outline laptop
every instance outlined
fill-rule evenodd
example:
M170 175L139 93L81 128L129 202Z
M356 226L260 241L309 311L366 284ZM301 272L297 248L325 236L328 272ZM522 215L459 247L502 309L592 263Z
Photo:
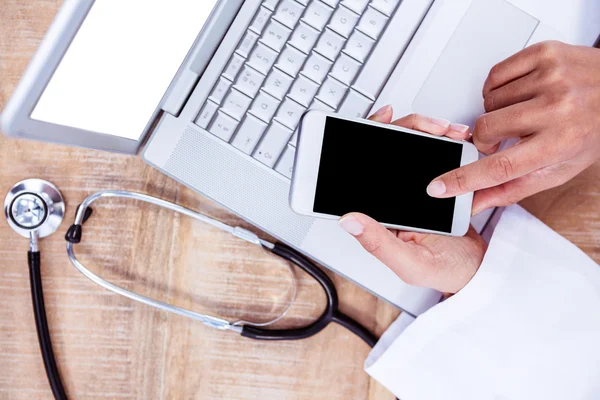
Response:
M480 90L491 66L534 42L553 39L592 46L600 31L600 2L593 0L283 0L66 0L2 114L2 128L7 135L116 152L140 155L148 163L174 179L217 202L264 231L411 314L419 315L440 300L439 292L407 285L331 222L298 216L289 209L288 198L299 118L309 107L362 118L386 103L394 105L396 116L417 112L471 125L484 108ZM473 222L480 228L489 215L483 215Z

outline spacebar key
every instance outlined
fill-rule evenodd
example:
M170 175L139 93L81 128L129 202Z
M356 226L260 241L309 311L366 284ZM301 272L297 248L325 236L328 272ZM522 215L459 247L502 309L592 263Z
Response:
M289 140L293 133L293 131L273 120L273 124L269 127L262 140L255 151L253 157L269 167L273 167Z
M376 100L419 26L434 0L403 0L389 21L386 29L380 38L370 57L365 64L352 87L372 100Z

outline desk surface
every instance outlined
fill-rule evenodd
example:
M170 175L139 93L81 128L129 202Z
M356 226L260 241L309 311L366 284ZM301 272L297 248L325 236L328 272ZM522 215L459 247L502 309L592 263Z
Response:
M250 341L233 334L216 331L184 318L159 312L112 294L96 286L69 265L62 238L78 203L89 194L102 189L127 189L149 193L206 212L229 223L246 224L219 207L159 173L135 157L8 139L0 135L0 198L20 179L39 176L57 184L68 202L67 217L58 234L41 241L45 293L54 348L67 390L73 398L197 399L392 399L391 395L364 373L361 367L369 349L362 341L338 326L331 326L315 338L291 343L262 343ZM85 243L78 247L79 256L99 273L118 284L181 306L216 313L228 318L268 319L282 309L290 284L285 264L238 240L165 211L126 202L99 203L86 231ZM51 399L40 356L31 308L26 258L27 242L0 221L0 394L1 399ZM595 165L566 185L526 200L524 206L600 262L600 164ZM4 106L60 5L60 0L20 1L0 0L0 109ZM399 313L394 308L340 277L334 277L340 295L343 310L380 335ZM303 325L319 314L324 304L324 295L309 277L300 276L299 297L290 315L280 326Z

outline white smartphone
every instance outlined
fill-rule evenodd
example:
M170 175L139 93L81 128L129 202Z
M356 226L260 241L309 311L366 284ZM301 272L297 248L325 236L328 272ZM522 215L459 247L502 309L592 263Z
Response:
M469 193L455 198L439 199L430 197L426 192L426 188L433 179L447 172L478 160L478 151L471 143L449 139L395 126L361 119L345 118L320 111L308 111L301 120L289 204L296 213L320 218L337 219L349 212L358 212L366 214L388 227L396 229L456 236L464 236L469 229L473 195Z

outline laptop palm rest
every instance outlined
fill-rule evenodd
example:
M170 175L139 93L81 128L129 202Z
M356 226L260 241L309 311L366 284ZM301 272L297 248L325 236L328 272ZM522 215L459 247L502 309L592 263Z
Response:
M528 42L540 21L504 0L476 0L472 4L448 43L413 103L413 110L421 114L435 116L462 123L473 124L477 117L484 112L482 93L483 85L491 68L497 63L522 49Z

